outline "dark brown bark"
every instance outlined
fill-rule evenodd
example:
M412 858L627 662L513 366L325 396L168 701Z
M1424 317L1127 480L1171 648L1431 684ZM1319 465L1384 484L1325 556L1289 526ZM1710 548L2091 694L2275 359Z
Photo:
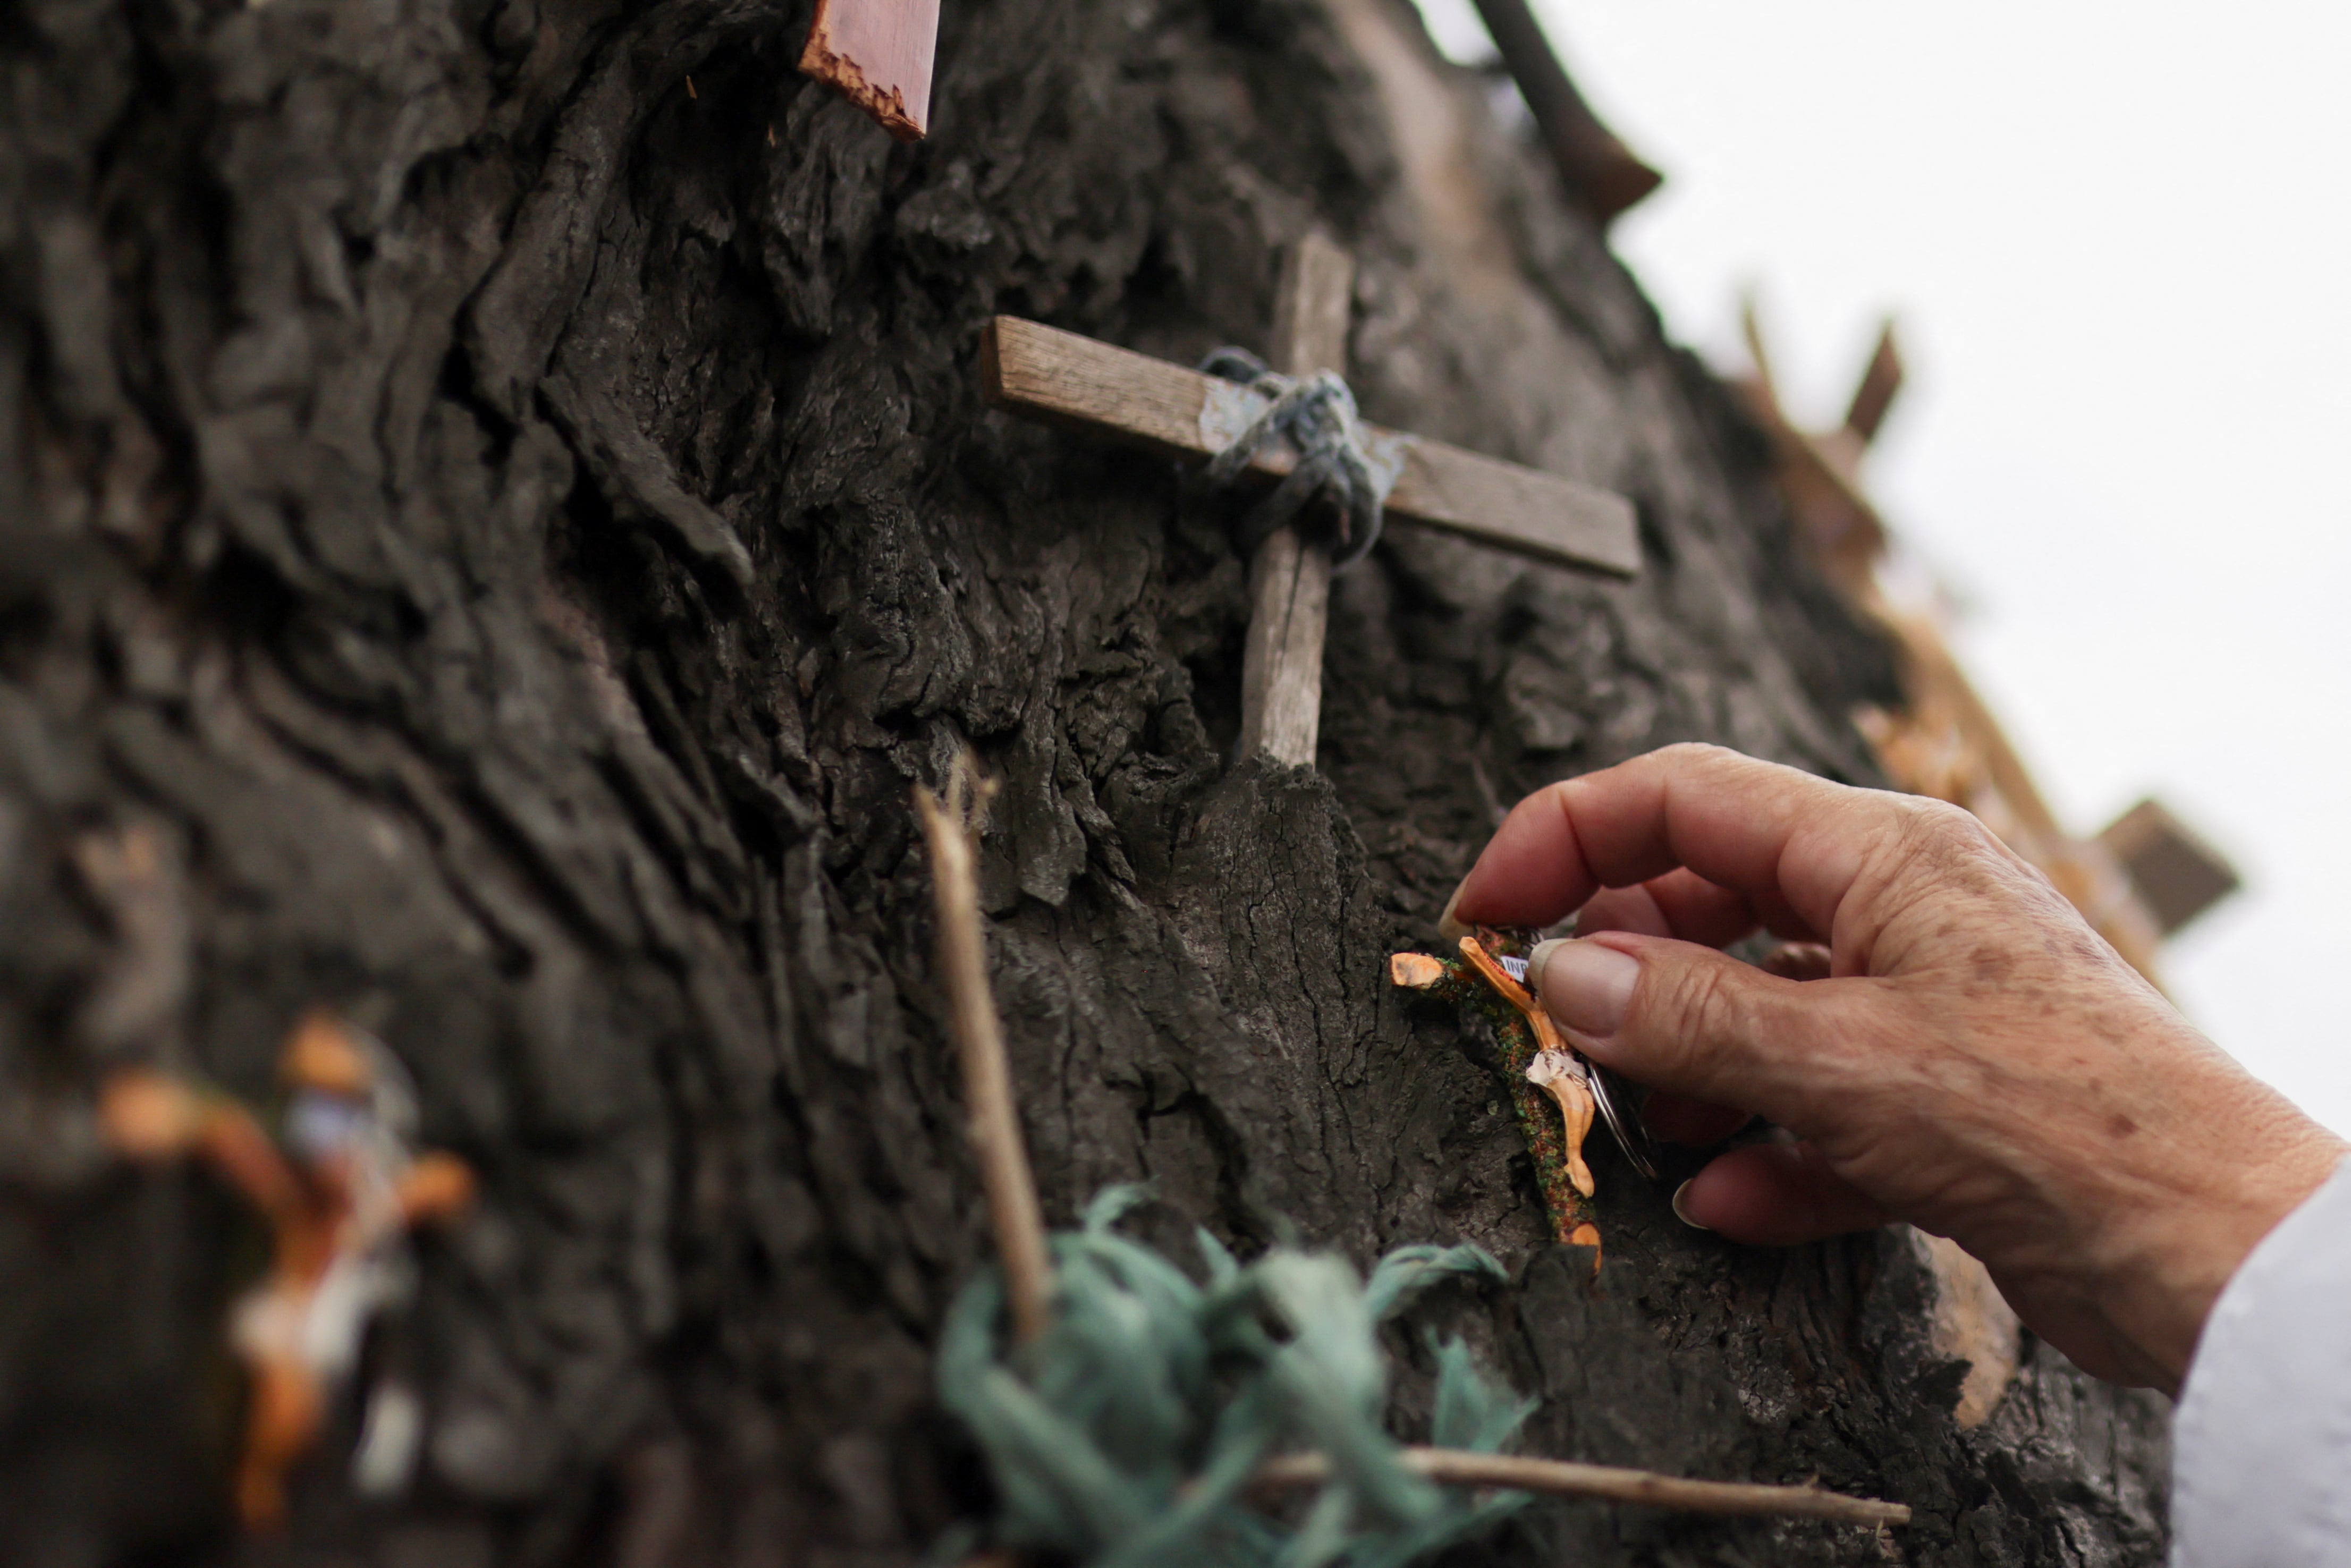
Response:
M905 1563L986 1500L978 1469L932 1404L925 1347L986 1243L929 958L925 872L906 801L967 741L1003 781L984 864L998 990L1049 1217L1129 1177L1244 1246L1284 1223L1362 1258L1409 1239L1477 1239L1512 1268L1515 1290L1443 1304L1542 1406L1536 1451L1729 1478L1822 1480L1919 1506L1892 1557L1855 1531L1542 1505L1481 1562L2134 1563L2158 1557L2164 1417L2035 1352L1991 1424L1963 1435L1922 1325L1930 1278L1899 1235L1764 1254L1690 1234L1612 1156L1599 1164L1612 1254L1597 1292L1543 1234L1522 1151L1475 1040L1383 983L1389 948L1419 943L1504 802L1548 779L1678 738L1712 738L1849 779L1870 776L1845 710L1883 685L1882 660L1793 565L1754 441L1550 180L1383 0L958 0L945 16L932 141L905 148L791 71L806 10L725 0L26 0L0 15L0 1558L46 1568L217 1557L271 1563ZM1319 220L1360 256L1355 380L1372 417L1620 488L1641 504L1647 567L1616 587L1404 529L1335 589L1320 773L1230 766L1245 594L1225 516L1163 467L984 413L970 376L981 321L1009 309L1176 359L1262 339L1282 244ZM226 1517L239 1393L222 1315L258 1257L251 1217L205 1176L120 1169L97 1147L89 1093L109 1064L161 1061L264 1100L282 1031L319 1003L378 1030L420 1081L429 1143L462 1152L486 1184L473 1217L423 1249L423 1292L370 1347L424 1391L428 1436L403 1500L352 1499L349 1400L303 1476L286 1535L240 1542ZM155 869L123 884L77 870L76 844L152 834Z

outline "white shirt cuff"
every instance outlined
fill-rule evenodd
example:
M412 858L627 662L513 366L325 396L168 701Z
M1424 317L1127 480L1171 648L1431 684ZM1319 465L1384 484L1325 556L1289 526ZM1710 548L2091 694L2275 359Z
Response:
M2228 1283L2205 1327L2174 1419L2173 1568L2351 1568L2351 1162L2261 1241Z

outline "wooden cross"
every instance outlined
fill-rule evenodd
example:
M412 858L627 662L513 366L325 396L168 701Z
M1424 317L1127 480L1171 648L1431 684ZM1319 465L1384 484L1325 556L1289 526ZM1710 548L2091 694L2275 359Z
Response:
M917 141L927 133L939 0L817 0L814 20L799 67L805 73L837 89L901 141Z
M1183 459L1201 460L1225 448L1269 405L1263 395L1233 382L1017 318L999 316L985 330L981 358L984 393L992 403L1018 413ZM1621 497L1557 476L1368 424L1364 429L1374 463L1396 474L1384 507L1389 518L1436 528L1552 563L1630 578L1640 559L1634 507ZM1321 674L1331 567L1328 554L1290 526L1268 536L1250 564L1251 616L1244 656L1241 758L1262 751L1288 766L1311 766L1318 737ZM1315 233L1286 254L1269 359L1274 370L1296 377L1344 369L1353 277L1353 258L1328 238ZM1298 455L1284 442L1267 442L1247 470L1259 480L1276 481L1294 468Z
M1901 788L1965 806L2044 873L2126 959L2154 978L2158 943L2240 884L2229 862L2158 803L2147 800L2091 840L2077 840L2061 825L1994 716L1959 664L1933 617L1903 609L1884 592L1877 577L1892 535L1861 485L1860 465L1902 386L1905 372L1893 326L1886 325L1854 394L1842 426L1817 433L1795 425L1780 402L1758 312L1751 298L1742 306L1742 323L1755 371L1743 386L1750 409L1776 448L1779 485L1801 541L1852 606L1889 632L1901 653L1902 711L1864 710L1861 724L1889 778Z

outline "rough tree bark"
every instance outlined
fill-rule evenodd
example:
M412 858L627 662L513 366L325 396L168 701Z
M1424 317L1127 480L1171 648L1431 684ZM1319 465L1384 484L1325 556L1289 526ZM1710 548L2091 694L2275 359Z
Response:
M1522 1150L1477 1040L1383 984L1384 954L1419 942L1504 803L1544 781L1677 738L1711 738L1850 779L1872 777L1844 712L1882 687L1882 660L1793 563L1754 440L1551 180L1392 0L956 0L945 17L933 140L906 148L791 72L806 8L735 0L21 0L0 16L0 1558L50 1567L183 1560L402 1564L904 1563L986 1500L979 1469L930 1399L925 1345L986 1246L928 956L925 874L906 799L966 742L1004 782L985 853L994 963L1048 1213L1130 1177L1242 1246L1286 1224L1361 1258L1407 1239L1476 1239L1511 1267L1513 1290L1437 1303L1542 1404L1533 1449L1711 1476L1823 1481L1917 1504L1920 1521L1889 1545L1861 1532L1546 1504L1472 1561L1543 1563L2133 1563L2159 1555L2164 1416L2033 1350L1989 1424L1954 1425L1958 1370L1927 1337L1933 1280L1902 1233L1773 1255L1698 1237L1603 1150L1610 1260L1596 1291L1544 1234ZM1616 587L1404 529L1335 589L1320 772L1231 766L1245 591L1226 515L1154 465L984 413L971 374L980 322L1009 309L1179 360L1266 330L1280 246L1318 221L1361 257L1353 360L1370 416L1611 486L1640 503L1646 573ZM362 1503L346 1480L355 1413L340 1409L277 1539L237 1537L224 1480L240 1415L222 1315L257 1258L252 1217L206 1176L110 1165L92 1134L90 1086L110 1063L164 1061L262 1101L287 1024L324 1002L379 1030L420 1082L429 1143L462 1152L486 1183L473 1218L423 1250L423 1291L371 1344L425 1393L426 1439L405 1498ZM89 846L137 841L140 875L96 876Z

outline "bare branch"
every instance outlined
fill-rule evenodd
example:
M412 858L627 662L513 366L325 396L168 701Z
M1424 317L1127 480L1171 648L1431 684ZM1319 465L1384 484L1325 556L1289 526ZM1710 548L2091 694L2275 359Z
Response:
M1653 1505L1687 1511L1728 1515L1815 1518L1872 1525L1907 1524L1912 1511L1907 1505L1847 1496L1812 1486L1780 1486L1689 1479L1635 1469L1533 1458L1413 1446L1403 1450L1405 1465L1437 1482L1493 1487ZM1322 1485L1332 1473L1327 1458L1317 1452L1276 1457L1259 1469L1254 1482L1261 1488Z
M914 794L934 870L938 969L948 992L951 1027L961 1061L969 1136L982 1178L1017 1339L1024 1344L1037 1339L1050 1323L1052 1277L1041 1211L1025 1152L1001 1030L989 984L977 883L975 828L994 784L980 778L967 752L958 758L951 773L945 802L919 785Z

